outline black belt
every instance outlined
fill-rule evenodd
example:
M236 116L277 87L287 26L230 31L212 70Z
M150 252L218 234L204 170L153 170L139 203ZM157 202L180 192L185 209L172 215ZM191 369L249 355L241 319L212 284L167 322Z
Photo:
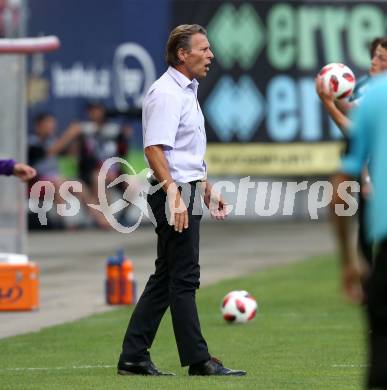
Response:
M152 186L160 184L159 182L154 175L152 175L148 177L148 181ZM177 185L182 184L186 184L195 185L200 182L205 182L205 180L199 179L197 180L191 181L187 183L177 183Z

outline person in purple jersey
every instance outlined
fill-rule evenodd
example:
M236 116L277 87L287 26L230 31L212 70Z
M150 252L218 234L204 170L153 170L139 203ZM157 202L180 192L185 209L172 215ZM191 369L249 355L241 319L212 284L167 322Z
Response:
M35 169L28 165L21 163L17 163L15 160L9 159L7 160L0 160L0 175L4 175L8 176L13 175L19 177L24 183L30 180L36 176L36 172Z

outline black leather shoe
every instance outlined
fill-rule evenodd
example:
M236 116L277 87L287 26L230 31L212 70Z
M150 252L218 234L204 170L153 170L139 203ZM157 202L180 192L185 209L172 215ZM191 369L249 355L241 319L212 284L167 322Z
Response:
M117 369L118 369L117 373L121 375L134 375L155 376L174 376L174 373L164 372L160 371L154 364L153 362L149 361L143 361L141 362L119 362Z
M188 374L191 376L199 375L200 376L207 376L211 375L220 376L244 376L248 373L246 371L238 370L234 370L224 367L220 360L213 357L211 359L203 363L192 365L189 368Z

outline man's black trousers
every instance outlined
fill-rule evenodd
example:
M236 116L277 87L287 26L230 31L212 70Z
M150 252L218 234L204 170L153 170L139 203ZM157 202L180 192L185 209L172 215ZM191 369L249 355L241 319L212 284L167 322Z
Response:
M188 190L189 205L188 209L189 219L189 227L181 233L174 231L174 227L169 225L166 216L166 193L161 189L147 198L149 204L157 223L156 231L157 237L157 258L155 262L155 272L151 275L130 319L123 343L123 348L120 359L123 361L138 362L150 359L149 351L164 313L170 307L174 332L181 364L183 366L189 365L205 361L210 358L207 346L201 332L195 299L195 293L199 286L200 273L199 258L199 230L201 215L193 215L194 197L200 196L195 183L185 185L184 194ZM198 203L199 198L195 199L195 207ZM198 214L197 206L194 214Z

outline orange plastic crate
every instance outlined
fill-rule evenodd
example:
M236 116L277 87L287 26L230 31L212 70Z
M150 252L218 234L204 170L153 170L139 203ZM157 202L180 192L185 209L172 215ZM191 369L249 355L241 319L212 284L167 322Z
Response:
M38 308L39 302L39 270L37 264L31 262L24 264L16 264L0 263L0 311L33 310Z

